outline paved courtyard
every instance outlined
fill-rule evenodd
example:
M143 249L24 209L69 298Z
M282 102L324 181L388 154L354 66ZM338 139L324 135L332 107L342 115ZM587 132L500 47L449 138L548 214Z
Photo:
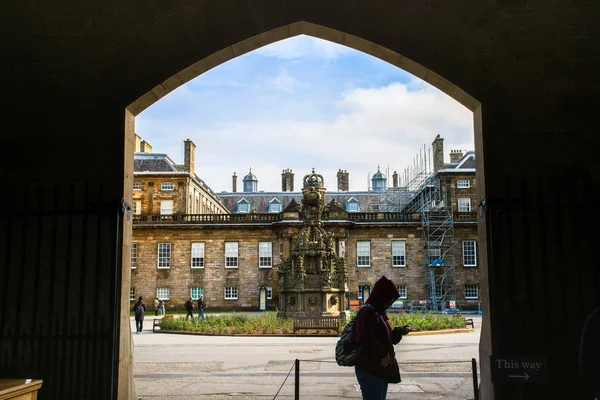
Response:
M230 399L273 399L292 367L296 358L301 360L300 377L300 399L356 399L361 397L357 388L353 368L338 366L334 360L335 337L243 337L182 335L151 333L152 317L146 317L144 334L134 336L135 349L134 368L136 391L141 399L155 400ZM403 380L401 384L389 385L388 399L473 399L471 367L470 358L478 358L478 349L481 321L481 317L475 317L475 333L468 333L437 335L407 335L396 348ZM294 399L294 372L293 369L276 399ZM450 361L466 361L461 363L439 363ZM136 330L132 318L132 331Z

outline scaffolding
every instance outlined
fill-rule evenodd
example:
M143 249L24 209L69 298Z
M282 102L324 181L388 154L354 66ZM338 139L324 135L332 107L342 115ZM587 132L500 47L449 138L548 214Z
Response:
M424 254L424 287L426 288L428 308L433 311L444 311L449 301L456 301L455 254L454 225L452 204L447 197L440 179L431 166L431 156L427 157L427 153L425 149L415 157L414 165L405 169L403 185L408 195L404 196L405 202L401 211L409 213L418 213L421 219L422 231L422 242Z
M378 211L387 211L419 214L422 228L422 242L424 254L424 285L427 295L427 307L432 311L444 311L449 301L456 301L455 255L454 224L452 205L443 189L440 177L436 173L432 164L431 150L425 147L414 157L412 165L406 167L400 177L401 181L400 187L389 189L377 205Z

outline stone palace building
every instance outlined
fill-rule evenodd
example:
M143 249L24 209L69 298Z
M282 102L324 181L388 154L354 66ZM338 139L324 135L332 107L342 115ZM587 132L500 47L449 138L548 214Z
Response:
M258 192L258 179L251 171L242 179L243 191L237 192L237 174L232 175L232 192L214 193L194 172L195 146L191 140L185 140L184 164L178 165L167 154L154 153L149 145L137 136L133 193L133 240L131 258L131 302L140 295L148 299L163 298L168 309L181 309L186 299L203 295L210 308L249 310L280 308L278 292L278 265L290 255L290 248L304 220L301 191L294 191L294 173L288 169L282 171L282 190L278 192ZM456 306L465 309L478 309L480 280L477 244L477 214L474 152L451 151L449 163L444 163L443 139L438 136L432 144L433 157L400 175L394 172L391 187L387 186L388 178L378 170L372 177L372 188L367 191L349 191L349 172L338 170L336 191L326 191L327 182L322 183L325 196L320 217L324 229L332 235L336 256L344 258L348 271L347 300L365 300L374 282L383 274L392 279L399 289L403 307L417 306L438 309ZM314 170L302 180L308 182L319 174Z

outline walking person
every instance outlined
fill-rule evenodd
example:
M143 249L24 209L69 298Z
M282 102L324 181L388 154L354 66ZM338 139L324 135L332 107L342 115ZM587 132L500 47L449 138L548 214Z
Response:
M154 300L154 304L155 316L158 316L159 306L159 302L158 298L155 298Z
M166 316L165 315L165 305L163 300L161 298L159 301L159 315L162 317Z
M356 329L355 338L361 349L355 363L355 371L361 390L363 400L385 400L389 383L399 383L401 379L398 364L395 357L394 344L399 343L402 337L410 332L409 326L391 328L386 311L400 295L394 283L383 275L376 282L364 306L360 309L356 319Z
M205 319L204 310L205 307L206 309L206 306L203 295L202 294L198 300L198 318L200 318Z
M188 301L186 301L185 305L184 305L187 312L186 319L187 321L191 316L193 320L193 313L194 307L193 298L190 296Z
M135 313L136 328L136 332L137 334L141 334L143 329L143 322L146 309L146 305L143 301L143 297L139 296L138 300L134 305L133 310Z

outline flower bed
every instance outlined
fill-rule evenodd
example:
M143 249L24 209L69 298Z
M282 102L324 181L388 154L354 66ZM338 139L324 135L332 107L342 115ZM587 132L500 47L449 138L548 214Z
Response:
M227 315L214 316L208 315L204 320L196 318L187 320L182 317L165 319L160 324L161 330L194 332L210 334L220 334L271 335L293 335L293 323L291 318L278 318L276 312L270 311L262 313L258 316L235 313ZM390 314L389 316L392 327L410 324L412 331L427 331L447 329L465 328L464 319L458 315L423 313L401 314ZM320 335L331 331L305 331L304 335ZM341 330L346 325L342 324Z

